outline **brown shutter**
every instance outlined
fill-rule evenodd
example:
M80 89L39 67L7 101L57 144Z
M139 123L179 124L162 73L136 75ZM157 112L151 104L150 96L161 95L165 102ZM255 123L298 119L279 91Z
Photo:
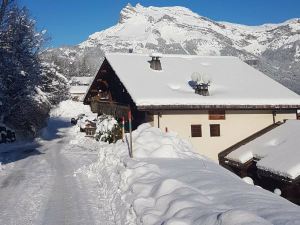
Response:
M202 137L202 129L201 125L191 125L191 137Z
M220 135L220 124L210 124L210 136L213 137L219 137Z

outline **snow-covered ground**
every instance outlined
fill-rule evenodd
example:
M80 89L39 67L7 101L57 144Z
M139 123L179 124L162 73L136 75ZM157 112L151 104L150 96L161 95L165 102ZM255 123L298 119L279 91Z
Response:
M92 224L119 225L147 224L172 225L203 224L228 224L232 225L249 224L300 224L300 208L284 199L260 188L246 183L236 176L207 159L193 152L192 147L187 141L181 139L174 133L165 133L147 124L140 126L138 130L133 133L133 150L134 160L128 157L128 141L119 141L115 144L99 143L79 132L79 127L70 125L70 118L82 113L92 116L88 108L76 102L67 101L60 104L58 108L52 111L48 126L43 132L40 138L30 145L18 146L0 154L0 224L8 225L15 224L27 225L32 224L71 225L75 224L86 225Z
M93 141L85 137L83 133L80 133L78 127L71 127L70 118L82 113L90 114L90 110L81 103L66 101L61 104L58 108L53 110L50 118L48 122L48 127L43 130L41 137L30 143L7 145L0 155L0 225L34 225L39 224L48 225L60 225L64 224L68 225L79 224L77 225L114 224L112 216L108 216L107 210L102 203L103 199L102 195L99 191L99 182L95 179L75 174L78 169L97 160L97 148L87 148L85 142L93 146Z
M133 151L134 159L128 158L128 143L120 141L112 145L101 145L98 162L77 171L92 177L96 177L102 185L102 190L111 201L107 204L111 206L113 212L118 214L118 221L122 224L165 225L220 224L236 225L241 224L300 224L300 208L284 199L272 193L255 186L248 184L233 174L205 158L193 152L190 144L179 138L173 133L165 133L144 123L133 135Z

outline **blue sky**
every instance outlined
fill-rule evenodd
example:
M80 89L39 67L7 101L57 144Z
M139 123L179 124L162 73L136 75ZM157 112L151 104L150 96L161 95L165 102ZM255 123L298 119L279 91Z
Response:
M172 6L176 5L188 7L193 11L203 16L219 21L225 21L250 25L257 25L265 23L276 23L284 21L291 18L300 18L300 0L151 0L118 0L49 0L19 0L20 4L28 7L33 17L37 20L38 28L47 30L52 40L47 44L52 47L56 47L66 45L74 45L86 40L89 35L95 32L109 27L117 23L120 10L129 2L133 5L139 3L145 6Z

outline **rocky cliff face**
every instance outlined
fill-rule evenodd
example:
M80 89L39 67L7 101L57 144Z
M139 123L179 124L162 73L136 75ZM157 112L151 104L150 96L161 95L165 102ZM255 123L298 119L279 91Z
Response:
M43 57L48 61L53 62L61 68L66 76L93 75L97 70L103 58L105 52L126 52L130 49L137 53L148 53L154 51L171 54L216 55L228 55L237 56L263 72L296 92L300 93L300 19L295 19L289 20L280 24L266 24L259 26L247 26L223 22L217 22L201 16L184 7L144 7L138 4L134 7L128 4L121 12L118 24L108 29L93 34L85 41L76 46L48 50Z

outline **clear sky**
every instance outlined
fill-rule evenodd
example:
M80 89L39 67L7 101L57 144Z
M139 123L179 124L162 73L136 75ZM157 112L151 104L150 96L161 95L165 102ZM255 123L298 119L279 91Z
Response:
M226 21L236 23L251 25L257 25L265 23L278 23L293 18L300 18L300 0L151 0L60 0L19 0L20 4L28 7L33 17L37 20L38 28L47 30L52 40L47 44L52 47L56 47L66 45L74 45L86 40L89 35L93 33L104 29L116 24L118 22L120 10L127 5L128 2L133 5L139 3L145 6L176 6L174 5L184 6L201 15L219 21Z

